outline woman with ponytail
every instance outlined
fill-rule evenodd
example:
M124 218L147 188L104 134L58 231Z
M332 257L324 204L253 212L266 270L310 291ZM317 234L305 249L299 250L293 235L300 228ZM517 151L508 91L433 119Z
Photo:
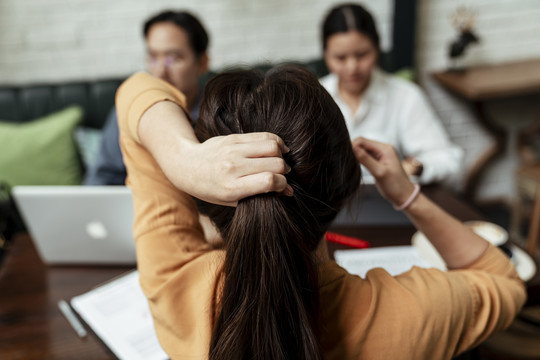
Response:
M331 222L347 197L354 193L360 181L360 171L350 145L348 134L338 109L331 98L308 72L293 68L281 68L265 75L248 71L224 74L208 84L201 120L196 131L200 142L221 135L264 131L278 134L291 150L283 156L292 170L287 175L288 182L295 193L295 197L284 197L274 193L261 195L240 200L236 208L206 204L200 209L215 221L223 237L226 254L223 275L223 294L219 304L220 308L210 346L210 359L232 359L243 353L242 358L257 359L263 355L270 359L317 359L322 357L318 336L318 279L313 255Z
M525 300L524 289L510 261L501 253L417 192L402 169L395 151L390 146L360 138L351 143L340 109L311 73L298 67L281 67L263 74L249 70L220 74L207 83L195 135L183 110L184 96L166 83L145 74L135 74L122 85L117 96L122 149L135 206L135 234L141 286L148 299L160 343L172 359L448 359L484 339L490 332L509 324ZM364 279L347 273L328 257L324 235L339 210L356 191L360 180L359 161L372 173L383 196L396 205L401 205L419 229L425 232L453 270L445 273L434 269L414 269L395 278L380 269L372 270ZM199 211L212 219L224 242L219 247L206 243L199 220Z

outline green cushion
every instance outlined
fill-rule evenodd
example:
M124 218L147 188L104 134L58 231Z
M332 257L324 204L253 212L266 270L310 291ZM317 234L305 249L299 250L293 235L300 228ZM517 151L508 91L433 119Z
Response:
M414 72L412 69L408 68L403 68L393 73L393 75L404 79L413 82L414 80Z
M0 182L6 182L9 186L22 185L79 185L82 180L82 168L73 133L76 125L82 120L83 114L82 107L73 106L41 118L20 124L9 123L0 121Z

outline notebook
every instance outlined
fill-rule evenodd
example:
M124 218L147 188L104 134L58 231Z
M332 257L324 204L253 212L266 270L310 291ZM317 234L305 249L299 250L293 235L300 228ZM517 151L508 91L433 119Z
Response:
M131 265L136 263L134 239L132 234L133 220L133 206L131 192L126 186L17 186L12 189L12 195L42 260L47 264Z
M156 334L153 321L147 300L142 291L139 281L138 271L131 271L108 282L90 291L72 298L70 302L73 308L85 322L110 350L115 354L118 359L143 360L164 360L169 358L161 347Z

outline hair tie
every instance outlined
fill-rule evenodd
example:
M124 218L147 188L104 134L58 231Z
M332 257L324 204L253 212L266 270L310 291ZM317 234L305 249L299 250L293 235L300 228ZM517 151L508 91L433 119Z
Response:
M402 204L399 206L395 206L394 204L394 209L400 211L402 211L409 207L413 201L417 198L420 192L420 185L416 184L414 185L414 189L412 193L408 199Z

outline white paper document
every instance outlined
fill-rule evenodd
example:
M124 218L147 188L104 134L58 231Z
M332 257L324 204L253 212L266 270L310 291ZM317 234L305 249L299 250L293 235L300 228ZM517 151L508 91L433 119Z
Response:
M119 359L139 360L162 360L169 358L160 346L155 331L152 318L147 301L140 287L138 272L133 271L91 291L71 299L71 305L81 317Z
M353 250L339 250L335 251L334 255L336 262L350 273L364 277L368 271L374 268L382 268L392 275L398 275L409 270L414 266L427 268L434 267L429 261L422 257L416 248L412 246L394 246L390 247L384 247Z

